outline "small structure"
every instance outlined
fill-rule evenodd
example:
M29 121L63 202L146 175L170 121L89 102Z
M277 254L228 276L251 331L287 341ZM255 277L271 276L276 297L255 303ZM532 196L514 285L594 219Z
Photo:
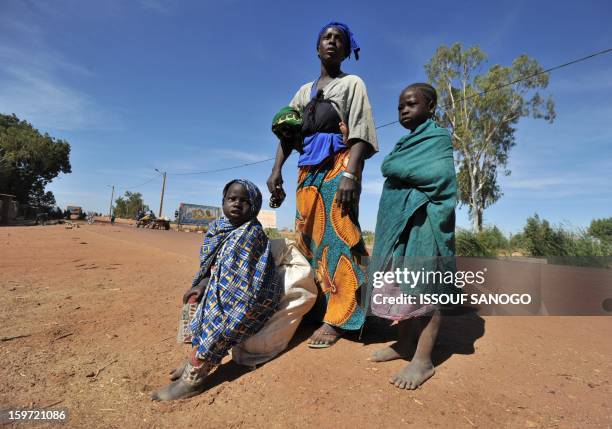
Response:
M16 213L16 205L14 200L15 196L7 194L0 194L0 225L8 225L15 219Z
M260 222L264 228L276 229L277 227L276 211L270 210L265 210L261 209L257 217Z
M70 220L76 220L80 219L82 212L83 214L82 207L78 206L70 205L68 207L67 205L67 210L70 214Z

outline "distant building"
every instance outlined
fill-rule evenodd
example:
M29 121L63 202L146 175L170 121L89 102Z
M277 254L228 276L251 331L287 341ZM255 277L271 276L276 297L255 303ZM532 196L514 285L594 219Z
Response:
M15 219L17 211L16 208L16 203L14 200L15 196L7 194L0 194L0 225L7 225L11 223Z
M276 211L268 210L260 210L260 211L257 217L260 222L264 228L271 228L276 229L277 227Z

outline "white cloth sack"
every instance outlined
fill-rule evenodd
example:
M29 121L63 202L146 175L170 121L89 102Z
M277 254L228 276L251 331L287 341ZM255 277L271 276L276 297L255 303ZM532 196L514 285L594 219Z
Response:
M294 240L284 239L272 239L271 244L271 250L275 263L279 280L284 289L279 308L258 333L248 339L244 342L232 348L232 359L240 365L253 366L263 363L273 358L286 349L303 317L314 305L317 295L317 288L314 282L311 266L305 258L296 247Z

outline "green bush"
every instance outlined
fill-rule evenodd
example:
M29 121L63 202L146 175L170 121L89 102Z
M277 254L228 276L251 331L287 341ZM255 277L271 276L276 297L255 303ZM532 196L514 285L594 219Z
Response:
M612 244L612 216L611 218L599 219L594 219L591 223L588 229L588 234L599 239L600 240L605 243Z
M282 238L282 236L279 232L277 228L265 228L264 231L265 233L269 239L275 239Z
M528 219L520 239L521 246L529 256L546 257L550 263L569 265L600 267L612 267L612 244L592 235L592 227L587 231L579 229L575 230L561 226L552 227L548 221L540 219L537 214Z
M497 255L499 248L495 242L499 239L494 232L484 230L480 233L476 233L468 230L458 229L455 234L456 248L456 252L457 256L479 257L492 257ZM498 232L500 231L496 228L495 228Z
M367 247L368 246L373 246L374 240L374 233L371 231L364 230L363 232L362 230L362 236Z
M522 244L526 252L531 256L567 256L569 247L567 233L560 228L552 228L547 220L541 220L537 214L533 216L528 218L522 234Z

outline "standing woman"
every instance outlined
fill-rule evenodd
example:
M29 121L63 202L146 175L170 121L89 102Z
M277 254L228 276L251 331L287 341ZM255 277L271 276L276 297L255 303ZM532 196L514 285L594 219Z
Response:
M366 315L356 302L356 291L365 281L365 272L360 266L362 257L367 255L358 220L358 209L364 160L377 152L378 148L371 108L364 83L358 76L346 74L341 69L341 63L353 53L357 60L359 48L348 25L332 21L319 32L316 46L321 65L318 79L302 86L291 100L289 108L284 109L274 117L273 130L280 139L275 164L267 183L272 196L271 203L278 208L285 196L281 171L284 163L294 148L300 153L298 164L298 182L296 198L296 239L299 249L309 261L316 274L317 282L326 300L326 309L322 326L314 332L308 342L311 348L325 348L333 344L347 331L361 329ZM296 117L302 120L301 131L292 135L288 128Z

